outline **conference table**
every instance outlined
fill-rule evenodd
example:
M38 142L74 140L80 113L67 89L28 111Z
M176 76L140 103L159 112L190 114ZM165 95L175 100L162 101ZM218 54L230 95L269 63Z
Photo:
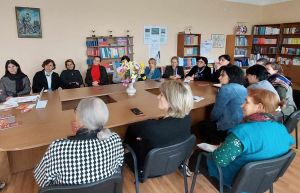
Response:
M42 94L42 100L49 100L45 109L38 109L35 108L28 112L23 112L19 110L15 109L8 111L0 111L0 115L10 114L15 116L18 126L0 131L0 177L10 175L22 171L34 168L40 160L50 143L57 139L65 138L72 135L71 126L71 121L74 120L74 110L81 99L91 97L100 97L107 105L110 113L108 123L104 126L118 133L123 139L125 135L127 126L130 124L148 119L156 119L163 116L164 112L158 109L158 103L157 96L160 92L159 87L164 80L156 81L147 80L134 83L137 93L133 96L128 96L126 92L126 88L121 84L106 85L98 87L87 87L50 92ZM190 81L190 86L194 96L200 96L205 98L199 102L195 102L191 113L192 117L192 125L198 124L196 123L207 118L215 101L215 97L217 92L217 88L213 87L211 82ZM136 116L129 110L132 108L138 108L145 114L142 116Z

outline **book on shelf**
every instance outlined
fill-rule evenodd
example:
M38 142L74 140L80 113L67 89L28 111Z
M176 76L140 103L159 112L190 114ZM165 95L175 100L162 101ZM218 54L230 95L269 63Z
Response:
M277 47L267 47L253 46L253 53L256 54L276 54L277 52Z
M262 53L262 55L258 53L259 54L250 54L249 60L251 61L255 61L255 64L257 60L261 58L265 58L269 60L271 62L275 62L276 60L276 58L275 57L271 57L267 55L263 55Z
M256 35L276 35L280 34L280 28L265 26L255 26L254 29L253 34Z
M196 58L185 58L179 57L178 60L178 64L179 66L183 66L185 68L191 68L191 67L196 65Z
M283 40L283 44L287 44L300 45L300 38L284 38Z
M286 34L300 34L300 26L298 27L296 27L284 28L283 33Z
M253 38L253 44L276 44L277 42L277 38Z
M197 47L194 47L190 48L184 48L184 55L189 56L193 56L198 55L198 48Z
M234 57L247 57L248 53L248 50L245 48L235 48L234 51Z
M86 42L86 46L89 47L97 47L98 45L98 41L93 39L88 39Z
M281 54L294 55L299 55L300 57L300 48L288 48L283 46L281 49Z
M184 38L184 44L187 45L198 45L198 36L194 35L185 35Z
M235 46L248 46L248 41L246 36L236 36L235 39Z
M300 57L289 58L283 57L279 57L278 56L277 61L279 64L292 65L300 65Z
M99 56L99 52L98 48L94 48L93 46L93 48L89 47L87 49L87 55L90 56Z
M249 66L249 59L247 58L238 58L240 59L235 59L234 62L234 64L240 67L245 67Z

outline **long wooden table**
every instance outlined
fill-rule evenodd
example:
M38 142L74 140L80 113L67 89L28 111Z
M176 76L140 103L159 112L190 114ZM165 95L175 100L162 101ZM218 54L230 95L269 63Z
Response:
M19 110L13 110L0 113L3 114L11 114L15 115L19 126L0 131L0 159L1 163L0 170L0 176L18 172L33 168L40 160L46 149L51 142L57 139L66 137L71 135L71 121L74 120L74 109L81 99L94 96L103 99L107 104L110 113L109 120L105 127L117 132L122 137L124 137L128 124L153 118L158 118L163 116L163 112L157 108L158 104L157 96L161 82L151 81L136 82L134 87L138 90L135 96L127 96L126 89L122 84L107 85L96 88L89 87L44 93L43 100L49 100L46 109L34 109L29 112L23 113ZM203 96L205 99L194 104L192 115L193 124L206 118L210 111L212 105L215 101L215 97L217 89L213 87L211 83L205 82L195 82L191 81L190 84L194 96ZM132 108L139 108L144 114L144 116L136 116L129 110Z

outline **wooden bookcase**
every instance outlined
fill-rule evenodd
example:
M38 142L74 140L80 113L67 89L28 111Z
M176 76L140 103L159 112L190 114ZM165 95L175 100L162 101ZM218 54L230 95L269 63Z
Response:
M282 65L285 75L291 78L294 83L300 83L300 75L299 77L300 71L300 22L296 22L294 23L271 24L261 25L255 25L253 28L253 47L252 51L255 60L255 55L259 53L263 57L268 58L272 61L276 62ZM266 44L263 45L259 44L255 44L254 40L257 36L257 38L261 37L262 38L277 39L277 43L272 45ZM265 30L259 31L259 28L263 29L264 27L273 28L279 29L280 33L270 34L265 34L261 33ZM270 47L277 47L275 54L274 52L270 53L269 50L274 51ZM259 49L263 47L268 48L264 50ZM267 51L268 52L258 52L261 51Z
M188 34L180 33L178 34L177 43L177 56L186 58L200 56L200 50L201 38L201 34Z
M281 25L279 24L268 24L264 25L255 25L253 28L253 36L252 53L255 55L260 54L260 56L265 58L269 58L270 61L276 61L276 57L279 50L281 28Z
M252 35L227 35L226 38L226 46L225 53L229 55L231 58L231 63L235 64L239 66L248 66L248 60L250 57L252 49L252 45L253 37Z
M125 55L127 55L132 61L133 59L133 37L129 36L120 36L116 37L112 36L98 36L94 37L88 37L86 38L87 54L87 65L91 65L95 56L100 56L102 59L102 63L104 66L110 64L115 61L120 61L121 57Z

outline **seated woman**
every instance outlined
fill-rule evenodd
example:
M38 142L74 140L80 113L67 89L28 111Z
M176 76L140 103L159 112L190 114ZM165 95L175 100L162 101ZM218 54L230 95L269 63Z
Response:
M222 55L218 57L218 62L215 62L213 75L212 76L212 81L218 83L219 83L219 77L221 72L221 68L222 66L233 65L230 62L231 59L229 55Z
M105 85L109 84L108 76L106 71L105 67L104 67L100 65L101 61L101 57L97 56L96 56L93 61L93 65L88 69L86 75L85 82L90 88L91 86L96 87L101 85Z
M242 106L244 117L243 123L231 128L228 135L223 143L216 150L212 152L207 160L201 160L201 166L204 170L208 169L209 175L218 179L218 171L216 165L222 167L224 183L229 188L232 184L235 176L244 165L250 162L255 161L275 158L281 156L289 151L289 150L294 143L293 137L289 135L284 125L273 120L273 116L272 115L278 107L279 101L275 94L267 90L261 89L248 89L248 95L245 102ZM190 164L194 160L192 155Z
M178 58L177 56L173 56L171 59L171 64L170 66L166 66L164 73L162 77L164 78L177 79L183 79L184 77L184 71L182 66L178 66Z
M56 72L52 71L56 68L55 62L51 59L47 59L42 63L43 70L36 73L33 78L33 82L32 89L33 93L37 93L41 91L42 89L51 91L56 90L60 87L60 80L59 76Z
M121 139L116 133L112 132L108 129L103 128L109 117L109 112L107 106L100 98L93 98L82 99L76 109L76 121L73 122L73 130L77 134L66 139L58 139L51 144L41 161L35 169L34 174L37 183L40 187L44 187L52 185L75 185L91 183L107 178L119 171L119 167L121 167L123 162L124 152Z
M161 78L161 73L160 69L156 68L156 60L154 58L150 58L148 62L149 66L150 67L146 67L145 70L145 74L147 79L152 80L157 80Z
M67 89L83 87L83 80L81 75L79 71L77 70L75 70L75 64L73 60L71 59L69 59L65 61L65 64L66 70L63 70L60 76L61 86L63 89Z
M0 85L0 102L6 101L8 98L20 96L24 95L29 94L31 90L29 78L22 71L20 66L15 60L11 59L6 62L5 67L5 75L1 78Z
M296 105L293 98L293 94L292 85L291 81L284 76L283 73L282 67L278 64L274 63L267 63L266 66L265 66L270 75L268 79L271 84L273 85L277 92L280 98L280 100L284 100L286 104L285 107L282 108L282 111L286 118L288 116L296 110Z
M191 80L206 81L210 81L211 79L211 68L207 67L208 61L206 57L196 57L196 59L197 65L193 67L192 68L186 76L186 79Z
M257 89L265 89L275 93L279 100L279 97L275 89L272 85L267 79L268 77L268 73L265 67L257 64L250 67L246 70L246 77L249 84L248 88Z
M130 125L128 128L125 139L125 143L129 144L133 149L136 154L138 162L138 168L140 172L144 165L144 161L147 154L150 150L154 148L163 147L178 143L183 141L188 138L191 134L190 130L191 126L191 117L189 114L193 106L193 96L190 87L182 82L173 80L169 80L162 83L160 87L160 93L157 98L158 98L158 108L164 111L166 115L162 118L157 120L148 120Z
M211 113L211 121L205 121L200 123L199 138L204 142L216 144L222 143L227 135L228 129L232 128L239 124L242 120L243 116L241 106L245 100L247 94L247 90L244 86L244 74L241 68L234 65L230 65L221 67L221 72L219 80L222 85L217 94L215 103L213 109Z
M114 69L112 80L113 83L120 83L122 80L122 78L118 75L116 63L114 63L113 64L113 71ZM122 57L120 61L120 62L121 63L117 62L118 63L121 65L123 61L125 61L130 62L130 58L126 55L122 56Z

